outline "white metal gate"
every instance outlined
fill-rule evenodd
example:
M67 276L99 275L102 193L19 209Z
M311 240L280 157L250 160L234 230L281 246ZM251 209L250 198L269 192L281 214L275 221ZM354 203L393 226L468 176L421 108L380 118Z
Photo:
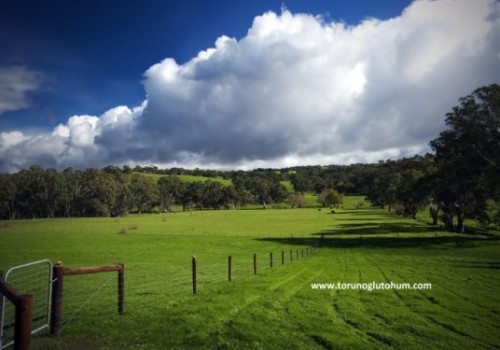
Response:
M31 335L44 329L49 327L50 322L52 283L52 261L45 259L10 268L4 275L4 280L20 294L33 294L32 325ZM0 294L0 349L4 349L12 345L14 341L15 309L12 303L6 303L5 297Z

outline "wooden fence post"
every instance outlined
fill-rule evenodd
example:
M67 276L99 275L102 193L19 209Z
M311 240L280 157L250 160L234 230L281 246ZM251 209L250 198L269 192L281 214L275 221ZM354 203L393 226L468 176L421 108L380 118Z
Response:
M270 268L273 268L273 254L274 253L270 252Z
M33 305L33 295L19 295L3 278L3 272L0 279L0 295L7 299L14 305L15 309L14 334L14 350L30 350L31 340L32 317L33 313L32 309Z
M291 249L290 251L290 262L294 261L293 260L293 253Z
M192 260L192 286L193 294L196 294L197 292L197 279L196 281L197 276L196 275L197 271L197 267L196 256L193 255Z
M257 257L256 253L254 253L253 259L254 271L255 276L257 273Z
M0 300L0 318L2 314L3 316L3 306L4 302L3 304L1 297ZM2 270L0 270L0 279L4 279L4 271Z
M63 263L59 262L53 266L52 296L51 305L50 334L54 336L59 336L61 329L61 320L63 304L63 280L64 278Z
M282 261L282 265L284 265L285 261L285 255L283 250L282 249L281 255Z
M125 281L124 278L124 263L119 263L120 266L121 264L121 268L122 269L118 270L118 312L121 316L122 315L124 311L124 295L125 291L124 286Z
M15 321L14 344L14 350L30 350L31 340L32 317L33 295L22 295L20 299L16 304L15 309Z
M230 256L228 256L228 281L231 282L232 278L232 257Z

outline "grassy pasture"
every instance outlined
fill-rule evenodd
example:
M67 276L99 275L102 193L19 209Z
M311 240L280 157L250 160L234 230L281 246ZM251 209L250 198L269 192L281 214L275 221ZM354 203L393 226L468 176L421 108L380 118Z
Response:
M138 174L149 177L155 180L156 181L160 179L162 177L178 177L181 182L205 182L210 180L215 182L219 182L224 185L227 186L231 185L232 183L231 179L225 179L221 177L209 177L193 175L174 175L162 174L140 173L136 173Z
M500 344L499 326L500 316L500 240L465 235L459 236L435 230L424 223L400 218L383 210L369 208L366 204L355 210L361 199L347 197L343 209L334 214L326 209L207 211L116 218L31 220L0 223L0 269L41 258L63 261L66 266L83 266L121 262L126 264L126 314L120 317L116 313L116 274L65 277L64 328L61 337L35 336L33 342L33 349L150 349L195 348L261 349L278 348L304 349L365 348L400 349L498 348ZM385 282L432 283L432 290L311 290L310 283ZM190 264L192 254L197 255L199 275L198 295L190 294ZM312 256L301 258L301 250L311 243L322 243ZM233 282L227 282L226 260L230 253L233 257ZM254 277L252 270L252 253L258 253L259 273ZM274 253L274 268L269 268L269 252ZM281 251L285 251L285 265L281 265ZM294 262L288 261L292 249Z

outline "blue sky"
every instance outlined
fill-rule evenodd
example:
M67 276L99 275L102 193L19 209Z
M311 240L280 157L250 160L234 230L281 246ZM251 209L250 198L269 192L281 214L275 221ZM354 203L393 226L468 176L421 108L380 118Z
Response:
M258 166L283 166L307 163L374 161L379 157L398 157L427 151L427 141L439 133L444 115L458 99L480 85L498 81L498 2L490 1L370 1L133 1L63 0L41 1L18 0L0 2L0 133L0 170L12 171L35 162L49 167L147 164L235 168ZM418 113L432 115L433 120L425 125L414 123L401 138L390 133L377 145L365 141L375 129L356 129L355 125L380 124L382 116L393 113L385 122L401 127L411 116L403 111L414 104ZM436 91L442 91L449 76L453 89L438 94L423 87L432 83ZM309 120L313 126L307 136L299 131L309 127L300 120ZM385 66L384 55L394 62L394 68ZM465 48L465 58L451 59ZM176 75L176 84L166 78L171 73ZM200 52L212 49L217 52L199 56ZM469 69L469 64L482 65L482 69ZM174 94L186 88L189 96ZM146 141L154 138L159 140L155 146ZM275 63L279 64L264 75L265 70ZM265 87L271 89L266 96L260 91ZM322 57L327 64L318 63L317 57ZM239 130L247 128L244 138ZM422 101L426 101L428 108L422 108ZM318 89L313 97L308 92ZM432 96L440 101L428 101ZM43 153L37 142L43 143Z
M42 73L42 87L29 95L31 107L7 113L0 118L0 129L7 130L22 127L53 127L74 114L99 114L111 107L122 104L138 105L144 98L144 90L140 82L145 71L150 65L167 57L173 57L179 62L184 62L212 45L220 35L240 38L244 36L255 17L269 11L280 12L283 5L294 12L306 12L354 24L367 17L388 18L398 14L410 1L305 1L301 0L285 2L277 1L178 1L138 0L126 1L78 0L74 1L56 0L47 1L31 0L1 1L0 7L0 44L2 48L1 65L23 65Z

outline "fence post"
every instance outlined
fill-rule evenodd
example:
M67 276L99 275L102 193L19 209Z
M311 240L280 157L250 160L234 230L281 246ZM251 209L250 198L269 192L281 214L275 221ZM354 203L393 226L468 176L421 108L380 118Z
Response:
M61 328L61 319L63 303L63 278L64 280L63 263L58 261L53 267L52 295L51 305L51 309L50 330L51 335L56 336L60 334Z
M1 296L0 298L0 317L2 317L3 313L3 304ZM3 279L4 279L4 271L2 270L0 270L0 278ZM3 327L2 320L1 318L0 321L0 327Z
M228 256L228 281L231 282L232 278L232 256Z
M293 253L291 249L290 251L290 262L294 261L293 260Z
M255 276L257 273L257 257L256 253L254 253L253 259L254 271Z
M15 321L14 344L14 350L29 350L31 342L32 314L33 295L22 295L20 300L16 303L15 310Z
M284 251L282 249L281 255L282 261L282 265L284 265L285 261Z
M270 254L270 268L273 268L273 255L271 251Z
M119 263L120 266L121 264L121 268L122 269L118 270L118 312L121 316L122 315L124 311L124 263Z
M192 260L192 288L193 294L196 294L197 292L197 282L196 278L197 268L196 256L193 255Z

